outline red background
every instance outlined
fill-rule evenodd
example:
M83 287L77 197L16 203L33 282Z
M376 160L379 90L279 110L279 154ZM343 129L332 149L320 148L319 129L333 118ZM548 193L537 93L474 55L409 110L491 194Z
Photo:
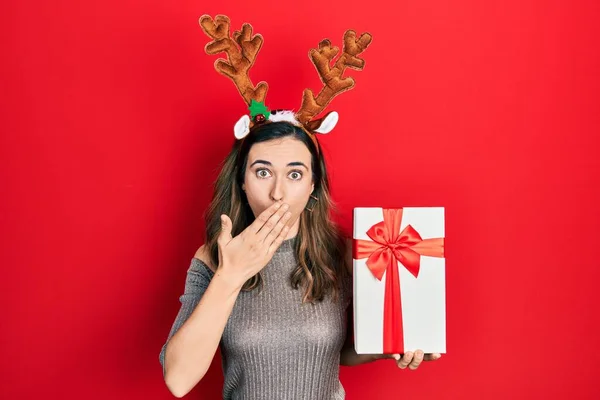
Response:
M334 198L339 202L343 227L350 229L353 206L445 206L447 219L447 354L439 361L424 364L417 371L399 370L386 361L340 370L349 399L378 398L486 399L597 398L599 323L597 281L600 275L597 255L600 109L598 1L405 1L393 6L380 1L287 4L267 1L214 6L195 1L107 1L99 2L3 1L0 19L2 43L0 168L1 277L0 398L170 399L157 357L175 316L190 259L202 241L202 213L209 200L217 165L232 144L234 123L246 110L232 83L218 76L203 48L207 40L196 22L201 14L228 13L236 30L247 20L266 38L251 77L270 82L267 104L275 108L298 108L303 87L319 88L319 81L306 52L326 36L339 45L345 28L371 32L374 38L362 72L348 71L358 81L355 89L330 103L342 116L334 132L320 140L329 159ZM217 360L207 377L188 397L218 399L222 381Z

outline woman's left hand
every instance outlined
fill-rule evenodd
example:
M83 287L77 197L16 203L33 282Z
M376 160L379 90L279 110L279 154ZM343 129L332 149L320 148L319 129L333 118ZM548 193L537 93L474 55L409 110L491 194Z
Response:
M417 350L413 352L409 351L402 355L400 354L392 354L387 357L395 359L398 368L404 369L407 367L412 370L414 370L418 368L422 361L433 361L439 359L442 355L438 353L428 354L424 354L423 350Z

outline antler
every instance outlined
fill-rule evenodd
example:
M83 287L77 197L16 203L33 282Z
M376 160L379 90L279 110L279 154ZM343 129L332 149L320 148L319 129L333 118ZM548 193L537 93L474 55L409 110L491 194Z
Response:
M310 89L304 89L303 98L300 110L295 114L298 121L305 125L316 115L320 113L335 96L348 90L354 86L355 82L352 77L342 77L346 67L356 70L363 70L365 61L357 56L365 50L371 42L372 36L368 33L363 33L360 37L356 38L356 32L352 30L347 30L344 35L344 45L342 54L331 69L330 63L339 52L339 48L331 45L330 41L326 39L321 41L318 49L311 49L309 55L319 74L321 80L324 86L317 96L315 97Z
M263 39L260 34L252 35L252 25L247 23L243 24L241 31L235 31L232 39L229 32L230 24L229 17L222 15L217 15L214 20L208 15L203 15L198 21L203 30L213 41L206 44L205 49L206 53L211 55L225 52L228 57L227 61L221 58L215 62L215 69L232 80L249 106L252 100L260 102L264 101L268 88L267 82L261 82L255 87L251 82L248 72L253 65L257 55L263 43Z

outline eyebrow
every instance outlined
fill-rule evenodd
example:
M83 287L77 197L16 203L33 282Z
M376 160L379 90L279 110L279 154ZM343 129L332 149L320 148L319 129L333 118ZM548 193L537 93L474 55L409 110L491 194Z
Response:
M296 162L291 162L287 164L287 167L298 166L304 167L307 171L309 170L307 166L303 163L299 161L294 161ZM250 167L254 166L256 164L264 164L270 166L272 166L272 163L268 161L264 160L258 159L251 164Z

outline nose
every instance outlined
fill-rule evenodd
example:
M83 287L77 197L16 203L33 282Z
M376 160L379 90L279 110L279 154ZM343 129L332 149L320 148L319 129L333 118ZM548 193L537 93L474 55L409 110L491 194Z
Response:
M271 194L270 192L271 199L275 202L281 200L283 200L284 195L283 184L280 180L282 178L279 178L274 180L273 186L271 189Z

